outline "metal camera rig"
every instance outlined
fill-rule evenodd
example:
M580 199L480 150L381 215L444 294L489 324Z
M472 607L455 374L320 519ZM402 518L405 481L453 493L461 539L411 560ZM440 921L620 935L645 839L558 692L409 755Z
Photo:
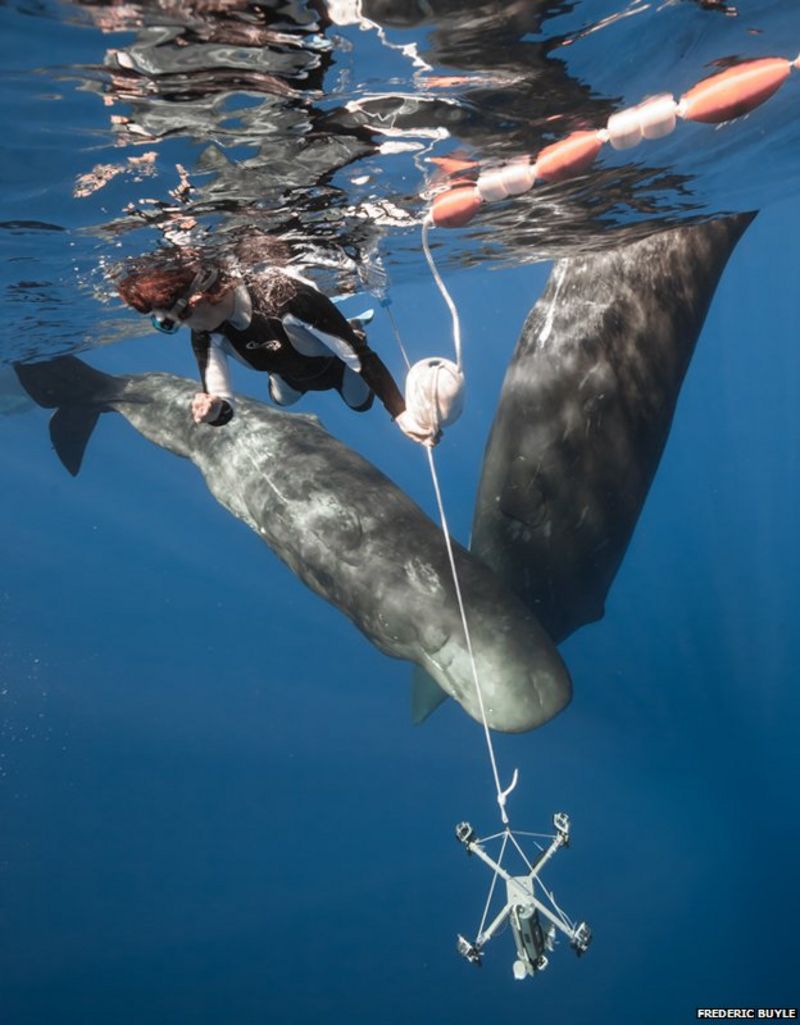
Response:
M467 821L456 825L456 836L470 854L482 860L494 873L482 921L474 943L459 934L456 949L470 964L481 965L483 949L507 920L510 924L517 952L513 967L514 978L521 980L544 969L548 963L547 952L553 951L558 931L565 935L578 956L586 952L591 941L591 931L586 922L573 923L559 907L540 879L540 872L558 850L569 845L569 817L564 813L556 813L553 817L555 832L546 848L538 844L539 854L532 860L528 860L516 836L532 836L536 834L513 833L508 826L500 833L484 839L477 838L473 828ZM509 843L516 849L528 870L524 875L511 875L502 865L503 856ZM487 926L486 922L498 876L506 882L506 903ZM497 861L489 855L484 846L488 841L502 839L502 847ZM548 899L550 907L538 898L539 892Z

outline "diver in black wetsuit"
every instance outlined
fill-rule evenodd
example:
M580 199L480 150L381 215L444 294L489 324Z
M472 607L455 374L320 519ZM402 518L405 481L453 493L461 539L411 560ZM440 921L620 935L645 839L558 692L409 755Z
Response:
M360 413L370 408L376 395L404 433L421 444L435 444L436 437L423 431L406 413L404 399L385 364L368 346L364 332L354 323L349 322L325 295L298 274L274 267L236 277L217 267L207 267L194 258L180 265L165 266L144 262L117 285L123 300L141 313L150 314L153 325L162 332L175 333L183 324L191 329L192 346L198 363L203 391L194 396L192 411L195 421L222 427L234 417L235 405L228 369L228 356L232 356L248 367L268 374L270 396L277 405L290 406L308 391L336 389L350 408Z

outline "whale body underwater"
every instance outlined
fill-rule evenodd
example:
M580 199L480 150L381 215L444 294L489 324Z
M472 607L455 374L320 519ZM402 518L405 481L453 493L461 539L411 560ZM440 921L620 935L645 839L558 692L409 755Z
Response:
M604 252L559 261L524 326L506 376L485 456L476 504L471 554L455 542L455 557L490 728L519 733L542 725L567 706L573 684L555 645L580 626L602 617L606 596L630 540L665 445L682 383L716 286L731 252L754 215L743 214L678 228ZM15 368L23 387L38 404L55 409L50 428L55 449L71 474L78 472L86 445L101 412L117 411L151 442L195 463L218 502L253 529L306 585L338 608L385 654L415 663L416 722L449 694L480 722L480 710L442 533L420 508L372 464L330 435L316 417L285 412L246 398L237 403L237 417L223 429L193 424L188 410L196 383L170 375L110 376L71 356L62 358Z
M15 367L22 384L36 403L56 410L49 425L53 444L66 468L77 475L86 445L101 413L116 411L149 441L196 464L213 496L233 515L248 525L308 587L337 607L385 654L413 662L480 722L480 710L442 531L410 498L373 465L329 434L316 417L285 412L246 398L237 401L237 417L222 429L193 423L189 408L197 383L167 374L111 377L69 355L44 363ZM496 730L518 732L533 729L555 716L571 699L571 680L557 649L528 608L470 553L454 542L454 553L489 725Z
M733 250L755 214L748 212L675 228L609 250L556 262L542 296L529 313L506 373L484 457L473 522L471 550L528 605L556 643L603 615L605 599L630 541L666 444L680 390L719 279Z

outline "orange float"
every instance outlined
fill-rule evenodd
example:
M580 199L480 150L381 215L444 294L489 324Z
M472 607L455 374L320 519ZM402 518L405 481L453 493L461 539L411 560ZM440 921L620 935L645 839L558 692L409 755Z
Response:
M793 61L777 57L761 58L744 62L703 80L687 91L676 105L672 95L655 96L611 116L605 129L573 132L565 138L542 149L531 166L519 161L488 170L479 176L477 183L463 179L453 181L447 191L440 193L432 202L431 219L436 226L460 227L472 219L483 201L491 202L526 191L536 181L555 182L570 178L587 169L595 159L606 141L619 150L634 145L644 139L658 139L674 130L676 116L698 122L716 124L735 119L749 113L776 93L794 68L800 69L800 55ZM476 165L472 162L439 158L434 161L453 174Z
M478 162L474 160L470 160L447 156L442 157L430 157L430 162L438 166L444 174L451 175L471 170L478 166Z
M439 194L434 198L431 207L431 219L436 227L459 227L465 225L474 217L481 205L482 201L475 184L471 182L466 182L450 188L446 191Z
M535 174L537 179L550 182L559 181L580 173L593 162L603 145L603 139L598 131L575 131L564 139L545 148L537 155L535 163Z
M700 82L681 97L679 108L680 116L686 119L706 123L718 123L730 120L750 112L776 92L788 76L792 66L791 62L782 58L764 58L739 64Z

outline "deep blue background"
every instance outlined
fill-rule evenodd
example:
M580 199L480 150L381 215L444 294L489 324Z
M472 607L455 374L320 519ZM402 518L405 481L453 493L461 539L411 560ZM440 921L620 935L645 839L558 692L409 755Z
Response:
M603 620L565 646L577 696L567 712L536 734L499 740L502 763L523 773L513 810L531 829L547 828L550 811L564 807L573 815L576 842L550 875L567 910L594 923L596 944L580 964L565 950L537 982L521 987L510 980L510 940L496 941L483 972L471 972L451 951L455 931L474 931L488 876L452 840L452 824L463 816L488 830L493 822L492 791L478 729L453 705L416 731L408 725L406 668L382 658L339 616L307 593L248 530L213 504L193 467L149 446L118 418L104 416L79 479L68 479L49 452L44 412L5 419L3 430L2 672L6 721L3 734L3 999L12 1023L310 1021L320 1014L353 1022L456 1021L490 1014L543 1013L552 1021L684 1022L699 1004L790 1004L796 999L797 729L797 381L792 239L798 226L792 207L762 213L734 256L709 317L656 484ZM452 282L465 315L475 388L468 418L449 435L440 457L452 519L464 537L483 432L509 343L544 272L530 270L500 275L462 274ZM367 432L332 406L323 412L423 499L428 491L422 458L374 412ZM98 354L94 361L110 370L188 365L189 355L177 341L145 340ZM395 298L409 332L443 318L427 288Z
M408 667L380 656L341 616L306 591L251 533L212 501L194 467L150 446L117 416L103 416L79 479L69 479L50 450L44 411L0 418L0 462L5 498L0 508L0 1021L5 1025L133 1025L345 1022L349 1024L536 1020L667 1025L692 1021L697 1005L797 1005L798 697L798 466L797 209L787 202L763 211L743 240L723 278L682 395L670 443L603 621L579 633L563 649L575 680L575 699L565 714L535 734L497 739L503 773L522 772L511 809L519 826L545 830L557 808L571 812L575 839L548 876L567 911L593 924L596 943L580 963L562 947L543 976L521 986L511 979L512 942L506 934L489 947L484 971L473 971L454 954L454 934L475 932L489 875L453 841L452 826L465 816L484 832L494 828L493 790L479 728L451 703L419 730L408 724ZM545 281L546 267L495 273L477 270L449 276L464 318L470 392L468 414L447 436L438 456L452 528L466 539L483 445L505 365L524 315ZM361 449L432 511L424 458L377 411L358 419L325 395L313 404L328 426ZM398 320L417 355L446 350L448 320L431 283L423 278L392 293ZM157 369L193 373L188 340L144 337L90 354L94 365L119 373ZM379 318L371 337L382 351L393 352L387 322ZM95 316L94 299L78 294L81 317ZM257 394L262 380L242 374L239 384ZM32 195L30 216L52 216Z

